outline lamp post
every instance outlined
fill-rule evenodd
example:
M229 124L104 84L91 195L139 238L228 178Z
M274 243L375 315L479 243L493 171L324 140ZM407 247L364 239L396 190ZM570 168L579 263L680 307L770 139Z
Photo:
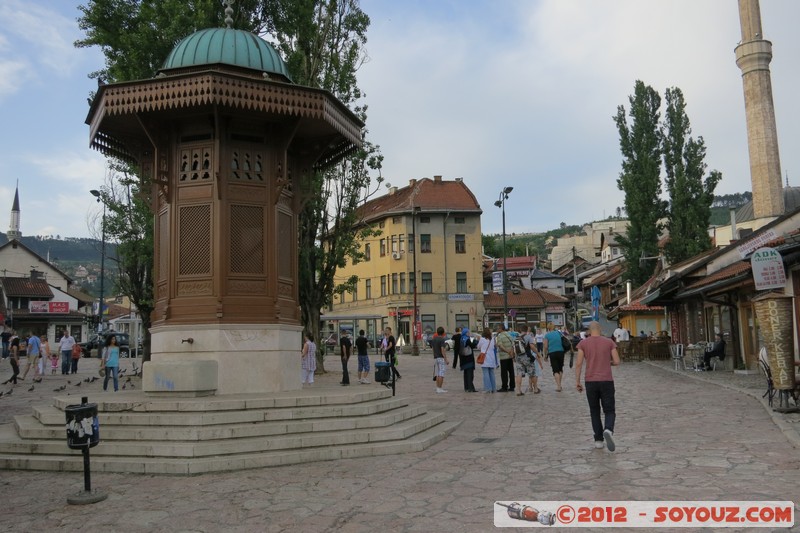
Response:
M101 254L101 269L99 307L99 319L98 332L103 332L103 310L104 276L105 241L105 236L106 204L102 200L101 193L97 190L91 190L90 193L96 197L98 203L102 202L103 206L102 231Z
M503 308L504 312L503 315L504 327L508 330L508 300L507 295L508 291L507 282L507 272L506 239L505 208L505 202L512 191L514 187L505 187L501 192L498 201L496 201L494 205L502 209L502 238L503 260Z
M408 243L413 246L412 259L412 266L414 274L413 303L412 350L412 356L419 356L419 348L417 338L418 315L417 314L417 271L416 260L417 256L416 247L416 216L418 208L412 206L412 226L413 242Z

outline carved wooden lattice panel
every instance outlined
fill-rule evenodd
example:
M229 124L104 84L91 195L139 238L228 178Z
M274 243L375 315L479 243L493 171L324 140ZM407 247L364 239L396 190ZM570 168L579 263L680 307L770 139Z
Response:
M279 212L278 217L278 245L277 249L278 259L278 275L284 278L294 279L292 254L295 253L296 247L295 243L297 238L296 234L293 230L292 216L284 212Z
M158 231L158 236L159 240L158 247L158 267L157 280L165 280L167 277L168 262L169 246L169 219L168 212L164 211L159 214Z
M180 150L179 173L179 183L185 183L196 182L209 179L211 178L212 159L212 149L210 145L206 145L189 148L183 148Z
M236 150L231 152L231 175L234 179L264 182L264 177L263 171L264 163L264 157L262 153L245 150Z
M230 269L231 273L264 274L264 214L262 207L254 206L232 205L230 209Z
M202 275L211 273L211 205L197 205L195 206L185 206L180 208L179 221L179 256L178 260L179 270L179 275Z

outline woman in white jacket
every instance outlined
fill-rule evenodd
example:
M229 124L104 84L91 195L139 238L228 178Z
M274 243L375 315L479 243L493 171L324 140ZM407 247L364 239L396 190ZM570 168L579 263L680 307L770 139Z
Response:
M481 339L478 344L478 349L483 359L481 366L483 370L484 393L494 393L496 389L495 369L499 366L494 339L489 328L484 328Z

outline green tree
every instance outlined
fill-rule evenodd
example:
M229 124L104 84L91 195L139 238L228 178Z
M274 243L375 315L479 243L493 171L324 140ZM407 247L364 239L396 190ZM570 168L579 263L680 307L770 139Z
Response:
M680 262L710 248L711 244L708 228L711 215L711 205L714 200L714 191L721 177L721 173L713 171L704 179L707 166L704 161L706 150L703 137L691 138L690 122L685 110L685 103L682 91L678 88L668 88L665 93L666 109L662 131L665 181L670 200L667 222L670 238L665 248L666 255L670 262Z
M637 285L644 283L653 273L655 262L638 260L643 256L652 257L659 255L658 241L662 226L660 219L666 214L666 202L660 199L661 189L660 169L662 154L662 138L659 124L661 99L657 91L637 79L634 94L629 97L630 108L627 114L624 106L620 105L614 118L620 137L620 147L623 158L621 172L617 182L619 189L625 193L625 209L630 222L626 236L617 235L617 240L626 253L628 277ZM627 116L632 120L629 126Z
M106 239L116 243L115 254L107 256L119 267L116 283L118 291L127 296L136 307L142 320L144 348L143 361L149 360L151 314L154 305L152 272L154 262L153 227L153 218L146 195L141 192L149 190L149 182L144 182L124 165L110 162L105 184L101 190L101 201L106 205L105 228ZM98 229L103 222L97 221L95 225Z

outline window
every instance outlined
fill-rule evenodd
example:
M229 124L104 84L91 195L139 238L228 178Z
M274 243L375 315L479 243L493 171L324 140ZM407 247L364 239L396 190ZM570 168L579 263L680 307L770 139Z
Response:
M431 234L420 234L420 243L421 253L431 253Z
M455 253L462 254L466 253L466 249L465 234L455 234Z
M408 251L413 254L415 247L415 236L413 233L409 233L411 234L408 234L408 243L409 243L408 247Z
M405 235L401 234L400 236L399 234L399 250L402 254L405 250Z
M357 288L357 284L355 284L351 292L352 297L352 301L355 302L358 300Z
M430 223L430 216L420 216L419 219L420 223Z
M392 294L398 294L398 274L393 272L391 282L391 286Z
M469 321L469 314L456 314L455 319L456 327L467 328L470 326Z
M385 275L384 275L380 277L380 296L386 296L387 294L387 280Z
M386 255L386 240L387 239L384 238L380 239L380 256L382 257Z
M391 236L391 250L393 254L397 253L398 251L398 240L396 235Z
M385 229L385 221L381 221L379 224L379 228L383 229L384 227Z
M402 294L406 293L406 274L404 273L400 273L399 276L399 281L400 285L399 289L399 293Z
M456 293L467 293L467 272L456 272Z
M457 224L464 224L465 222L465 217L461 216L458 216L454 217L454 222Z
M410 272L409 275L409 292L413 293L415 290L416 285L415 274L414 272Z
M423 272L422 274L421 293L433 293L432 280L432 272Z
M371 279L367 279L366 281L365 279L365 295L366 299L370 299L372 298L371 293Z
M619 253L619 249L616 247L612 247L612 256L620 254Z
M364 249L364 256L365 261L370 261L371 257L371 247L370 243L366 243Z
M392 219L393 224L401 224L403 221L403 217L401 216L394 216Z
M428 335L432 335L436 330L436 316L433 314L422 314L420 320L422 324L422 329L424 333Z

